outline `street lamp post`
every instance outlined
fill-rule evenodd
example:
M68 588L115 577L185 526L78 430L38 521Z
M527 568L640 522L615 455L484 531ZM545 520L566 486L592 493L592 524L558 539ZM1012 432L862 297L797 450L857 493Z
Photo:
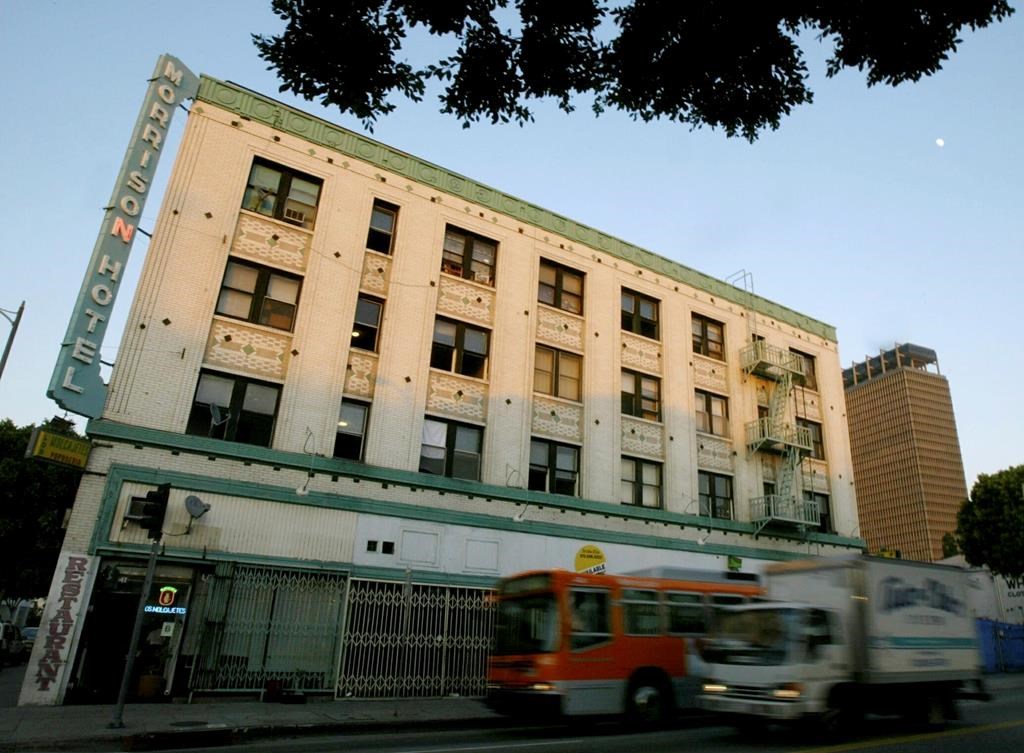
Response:
M1 378L17 331L25 308L25 302L23 301L16 312L0 309L0 314L11 323L12 327L7 340L2 357L0 357L0 376Z

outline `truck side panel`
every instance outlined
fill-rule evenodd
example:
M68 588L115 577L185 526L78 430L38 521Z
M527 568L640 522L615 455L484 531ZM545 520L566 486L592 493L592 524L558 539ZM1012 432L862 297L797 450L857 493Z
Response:
M861 561L865 576L867 601L866 605L868 670L867 682L894 682L963 679L978 676L979 660L975 623L967 602L967 576L959 569L900 561L868 558Z

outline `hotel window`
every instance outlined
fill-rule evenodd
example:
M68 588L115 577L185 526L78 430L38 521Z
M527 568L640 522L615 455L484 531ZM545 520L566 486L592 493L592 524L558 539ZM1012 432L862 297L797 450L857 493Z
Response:
M698 471L698 478L700 515L724 519L732 519L733 486L731 477L702 471Z
M801 418L797 418L796 422L798 426L808 429L810 433L811 445L811 450L810 457L816 459L825 460L825 454L823 440L822 427L820 423Z
M272 439L281 386L257 381L242 377L203 371L200 375L186 430L189 434L269 447Z
M344 458L359 461L363 460L365 437L369 409L369 405L361 402L343 399L339 413L333 455L337 458Z
M435 322L430 367L481 379L485 378L489 348L489 332L466 324L438 318Z
M803 386L808 389L816 391L818 388L816 378L815 357L808 354L795 350L791 349L790 353L799 358L804 375L804 382Z
M719 360L725 360L724 351L724 324L697 314L692 314L691 324L692 328L692 344L693 352Z
M483 430L479 427L428 418L424 420L419 468L420 472L476 481L480 480L482 441Z
M234 260L229 260L227 265L216 309L218 314L287 331L292 331L301 283L300 279L265 267Z
M642 335L649 338L659 339L659 301L628 289L622 289L621 296L621 326L622 330Z
M374 200L366 244L366 248L383 254L391 254L394 244L398 207L380 200Z
M655 462L632 458L621 457L620 501L622 504L653 508L662 508L662 465Z
M697 427L698 431L723 437L730 437L728 415L728 399L720 396L700 390L695 390L695 396Z
M577 483L579 468L579 448L572 446L535 439L531 440L528 489L572 496L577 496Z
M660 421L660 379L624 369L621 373L621 410L624 415L634 416L654 421Z
M493 287L497 247L497 242L448 225L445 235L442 259L442 271L449 274L482 283Z
M243 199L242 208L293 224L306 229L313 229L322 182L316 178L264 160L256 157L252 166Z
M819 522L818 530L825 533L833 533L834 529L831 520L829 495L804 490L802 494L804 500L816 502L818 506Z
M581 393L582 356L542 346L537 346L535 350L534 391L540 393L579 402Z
M538 291L538 301L557 308L576 314L583 314L583 275L578 272L542 259L540 263Z
M378 352L378 341L382 315L383 301L364 295L360 294L358 298L351 338L351 347L373 352Z

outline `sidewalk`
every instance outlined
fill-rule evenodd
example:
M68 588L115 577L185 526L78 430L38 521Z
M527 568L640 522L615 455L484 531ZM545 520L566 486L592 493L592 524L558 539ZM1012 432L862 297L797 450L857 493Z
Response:
M0 753L15 751L86 751L161 750L229 744L262 737L301 734L325 734L356 730L391 729L399 725L466 727L496 725L505 721L477 700L460 698L388 701L310 701L305 704L226 700L213 702L149 704L132 704L124 707L124 729L107 728L114 714L114 705L0 708Z
M214 702L127 705L123 713L125 729L108 729L114 710L113 705L85 706L0 708L0 753L15 751L83 751L160 750L228 744L277 735L324 734L348 731L386 730L400 726L443 726L458 728L506 724L506 719L493 713L477 700L460 698L383 701L315 701L304 704L222 700ZM995 696L1024 690L1024 673L985 676L987 688Z

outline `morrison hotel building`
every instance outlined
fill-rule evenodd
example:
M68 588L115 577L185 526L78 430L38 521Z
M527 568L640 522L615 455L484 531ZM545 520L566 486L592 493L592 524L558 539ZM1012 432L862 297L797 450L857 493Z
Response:
M192 75L173 58L162 58L143 107L49 391L62 406L87 416L92 447L21 696L21 703L108 702L115 699L151 547L134 499L170 484L155 578L147 598L130 699L284 687L345 697L481 695L491 626L488 593L499 577L534 568L593 568L616 572L670 566L756 573L769 561L859 549L841 371L833 327L512 196L227 82ZM109 385L98 379L96 356L150 180L170 117L185 98L192 102Z

